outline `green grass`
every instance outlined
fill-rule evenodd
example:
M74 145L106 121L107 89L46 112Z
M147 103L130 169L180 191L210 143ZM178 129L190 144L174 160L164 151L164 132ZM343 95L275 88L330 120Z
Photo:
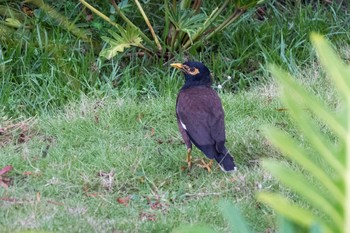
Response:
M4 233L27 229L36 229L58 232L109 232L114 231L137 232L168 232L184 224L206 223L220 232L228 232L228 227L219 211L218 202L222 199L228 199L239 207L255 232L263 232L269 228L275 230L275 216L272 211L255 200L255 192L260 190L281 192L296 201L303 201L282 186L259 166L259 159L266 157L281 158L261 133L261 126L268 124L275 125L300 138L279 101L276 86L272 83L254 87L249 91L243 91L235 94L221 93L226 115L227 143L239 166L239 171L233 174L223 174L217 166L210 174L201 168L194 166L190 173L180 170L185 164L185 147L178 132L174 110L176 94L161 97L137 98L125 97L107 97L100 99L82 96L80 101L71 103L51 114L43 114L36 119L35 123L30 124L28 134L30 138L26 143L16 144L19 132L13 134L13 142L1 148L0 167L11 164L15 169L7 175L14 183L7 189L0 188L2 218L0 224ZM306 79L302 79L309 88L318 90L317 95L336 107L338 100L326 80L311 69L302 73L310 76ZM204 156L196 149L193 154L195 158ZM120 203L129 198L126 205ZM44 152L49 144L48 154Z

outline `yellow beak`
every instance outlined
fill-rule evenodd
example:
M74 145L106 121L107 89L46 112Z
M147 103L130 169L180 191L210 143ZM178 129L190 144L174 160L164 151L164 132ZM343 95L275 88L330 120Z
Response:
M173 63L169 65L177 69L182 69L183 67L184 66L180 63Z

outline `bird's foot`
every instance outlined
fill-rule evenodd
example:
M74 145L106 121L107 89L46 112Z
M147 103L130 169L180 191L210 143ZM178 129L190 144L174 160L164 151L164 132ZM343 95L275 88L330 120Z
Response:
M200 163L196 165L205 169L209 172L211 172L211 167L213 163L213 160L211 160L207 163L203 160L205 159L199 159L200 161Z
M188 148L187 151L186 161L188 166L188 170L190 170L192 166L192 159L191 152L191 148Z

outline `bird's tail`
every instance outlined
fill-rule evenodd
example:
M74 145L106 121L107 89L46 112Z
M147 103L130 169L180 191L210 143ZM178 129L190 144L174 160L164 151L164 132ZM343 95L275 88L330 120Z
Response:
M216 156L215 155L215 159L219 165L222 171L227 172L232 172L237 170L237 168L233 158L229 152L230 151L226 151L226 153L221 153Z

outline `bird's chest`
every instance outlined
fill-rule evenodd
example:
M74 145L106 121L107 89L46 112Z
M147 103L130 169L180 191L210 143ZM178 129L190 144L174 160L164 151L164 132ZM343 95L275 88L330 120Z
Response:
M209 93L196 91L190 92L180 92L177 99L176 108L176 112L178 117L182 122L186 122L189 118L193 121L203 121L207 119L211 115L215 108L213 105L213 97L209 91Z

